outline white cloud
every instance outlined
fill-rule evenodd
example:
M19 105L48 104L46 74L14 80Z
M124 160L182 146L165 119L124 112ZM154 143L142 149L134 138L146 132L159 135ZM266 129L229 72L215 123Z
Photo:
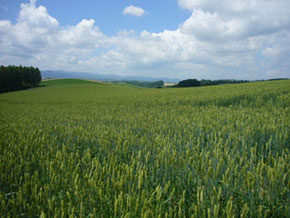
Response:
M62 68L73 69L76 67L79 60L85 59L95 51L97 47L106 46L106 36L98 30L100 29L94 25L95 21L83 19L82 21L75 26L61 27L56 19L49 15L45 7L42 6L36 7L34 0L26 4L21 4L21 9L16 24L11 24L11 21L0 21L0 64L7 64L37 65L43 69L64 69Z
M242 38L274 33L280 30L290 27L290 17L289 12L290 4L290 0L246 0L242 1L238 0L201 0L179 0L179 5L182 7L192 11L192 15L183 25L182 29L187 33L191 32L207 40L208 38L225 39Z
M72 46L76 48L80 48L82 49L86 48L90 49L91 48L95 48L99 47L102 43L104 43L105 38L106 38L104 34L99 31L99 28L94 26L95 21L92 19L88 20L84 19L82 21L75 26L68 27L59 31L57 35L58 35L57 40L59 40L59 43L63 45Z
M21 4L21 8L18 19L18 23L24 23L30 26L30 27L39 28L45 27L47 29L54 28L58 26L59 24L57 20L49 15L45 7L44 6L40 6L36 9L35 4L36 0L32 0L30 4Z
M262 55L267 56L275 56L279 54L280 50L277 48L268 47L264 49L261 53Z
M191 16L187 19L175 30L167 30L157 33L152 33L145 30L139 34L133 31L122 31L113 36L106 36L96 25L93 19L84 19L74 26L63 26L42 6L36 7L34 0L29 3L22 4L18 19L15 25L8 20L0 20L0 64L29 65L37 66L41 69L57 69L114 74L135 74L160 77L185 78L229 78L258 79L272 77L290 77L290 27L289 23L290 15L285 12L289 1L277 0L275 6L272 0L245 0L247 4L242 1L199 1L179 0L180 6L192 11Z
M246 33L246 26L245 21L239 18L227 19L222 18L219 14L215 13L205 12L199 9L197 9L192 13L191 17L182 24L181 29L184 33L189 34L193 34L201 40L213 40L230 39L238 37L243 37Z
M142 8L131 5L126 7L125 7L123 11L123 15L130 15L140 17L146 14L145 10Z

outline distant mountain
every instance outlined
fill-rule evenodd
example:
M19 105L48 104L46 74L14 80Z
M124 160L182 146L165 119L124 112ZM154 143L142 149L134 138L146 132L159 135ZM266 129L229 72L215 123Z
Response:
M160 78L141 76L134 75L132 76L123 76L111 74L97 74L93 73L75 72L71 72L60 70L53 71L51 70L47 70L45 71L41 71L42 77L45 78L65 79L65 78L86 79L90 79L104 81L123 81L125 80L146 81L150 82L155 81L162 80L165 82L169 82L176 83L180 81L180 79Z

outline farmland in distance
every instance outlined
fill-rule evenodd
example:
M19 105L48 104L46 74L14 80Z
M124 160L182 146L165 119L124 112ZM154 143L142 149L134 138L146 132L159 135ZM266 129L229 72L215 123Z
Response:
M290 80L261 82L193 88L184 88L148 89L131 86L78 80L43 81L46 86L29 90L0 94L0 216L7 217L290 217L290 153Z

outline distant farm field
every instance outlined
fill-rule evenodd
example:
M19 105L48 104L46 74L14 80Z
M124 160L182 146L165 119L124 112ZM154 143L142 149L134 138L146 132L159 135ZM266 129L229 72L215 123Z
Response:
M0 217L290 217L290 80L213 86L209 87L148 89L124 85L77 80L54 80L42 82L46 87L0 94Z

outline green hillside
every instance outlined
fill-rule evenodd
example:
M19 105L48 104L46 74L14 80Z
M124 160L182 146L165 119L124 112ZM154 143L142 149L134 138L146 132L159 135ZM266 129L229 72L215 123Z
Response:
M43 82L44 87L2 94L0 96L0 214L4 217L290 217L290 166L290 133L290 81L286 80L205 87L172 89L146 89L123 85L76 80L53 80Z
M97 83L94 81L85 80L77 79L52 79L50 80L45 80L41 82L41 85L47 86L51 86L68 85L73 85L88 84Z

